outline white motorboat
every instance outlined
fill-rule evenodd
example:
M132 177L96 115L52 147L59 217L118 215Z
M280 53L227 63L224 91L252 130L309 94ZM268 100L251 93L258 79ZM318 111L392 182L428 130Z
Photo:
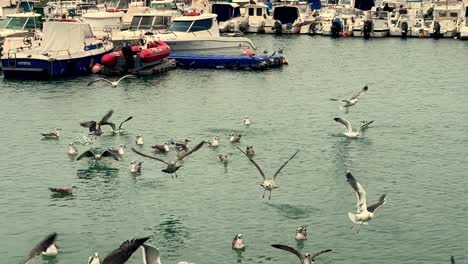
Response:
M221 37L219 31L216 16L218 15L209 13L196 16L181 16L173 19L171 24L165 33L145 36L149 40L161 40L167 43L171 48L171 53L210 54L239 55L246 49L255 51L256 47L251 40L245 37Z
M264 30L265 23L266 25L267 18L269 15L268 7L266 5L262 4L250 4L245 6L245 15L248 19L248 27L247 32L252 33L262 33L266 30Z
M410 10L409 14L401 14L398 19L396 24L390 28L390 36L397 37L425 37L429 36L429 32L430 28L424 24L424 17L418 12L416 13L417 10Z
M289 33L295 34L299 33L303 24L300 17L300 12L298 7L293 5L285 4L274 6L272 13L272 17L268 18L265 24L265 33L274 34L278 34Z
M448 3L450 2L435 2L434 5L433 15L433 19L432 23L430 27L430 33L432 37L436 38L443 37L450 38L455 37L458 31L458 25L460 21L462 6L460 2Z
M468 40L468 5L465 4L464 7L464 16L463 20L460 25L459 30L459 36L461 40Z
M246 32L248 25L248 19L241 15L240 7L238 4L225 2L213 2L211 5L211 13L216 14L220 32L224 33L225 32L239 32L237 31Z
M358 37L364 37L368 38L371 37L376 38L385 37L389 35L389 28L388 11L377 11L374 9L367 12L367 16L365 20L360 20L359 24L353 28L353 36Z
M89 23L96 37L101 38L107 37L112 38L112 35L120 31L120 27L122 22L122 18L125 12L114 12L101 11L97 12L92 12L81 15L85 22Z

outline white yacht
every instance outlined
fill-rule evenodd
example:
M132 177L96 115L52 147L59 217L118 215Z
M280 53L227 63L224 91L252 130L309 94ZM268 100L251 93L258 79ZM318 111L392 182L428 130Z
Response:
M388 11L377 11L373 8L374 9L367 12L367 16L365 20L361 20L358 25L355 25L353 29L353 35L356 37L371 37L376 38L385 37L389 35L389 28Z
M293 5L285 4L274 6L272 13L272 17L268 18L265 24L265 33L274 34L292 33L293 34L299 33L303 24L300 16L300 12L298 7Z
M458 31L458 25L460 22L462 7L461 3L459 2L452 3L443 1L445 2L435 2L434 5L433 15L433 19L432 23L430 27L430 34L432 34L432 37L445 37L450 38L455 37Z
M234 3L222 2L213 2L211 5L211 13L216 14L218 22L220 32L224 33L225 32L239 32L237 31L246 32L248 25L248 19L241 15L241 10L239 5Z
M468 6L466 3L464 6L464 17L462 23L460 24L459 31L460 39L463 40L468 40Z
M171 53L210 54L239 55L246 49L252 50L254 52L256 48L250 39L243 37L224 37L220 36L217 20L217 15L208 13L195 16L181 16L173 19L171 24L165 33L146 36L147 39L152 40L164 40L171 48Z
M401 14L398 19L396 24L390 28L390 36L397 37L420 37L420 38L429 36L429 32L430 28L425 25L423 15L416 10L410 10L409 14Z
M101 39L105 37L112 38L112 35L120 31L120 27L122 22L122 18L125 12L112 12L100 11L98 12L93 12L87 13L82 15L83 20L88 23L89 23L96 37Z
M267 19L269 15L268 7L263 4L259 3L257 4L250 4L245 6L245 15L248 19L248 25L247 32L252 33L262 33L265 31L264 29Z

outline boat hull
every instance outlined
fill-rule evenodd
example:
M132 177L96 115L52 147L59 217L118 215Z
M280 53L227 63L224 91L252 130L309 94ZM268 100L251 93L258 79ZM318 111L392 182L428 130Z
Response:
M374 30L371 32L370 33L370 37L375 38L381 38L389 36L389 29L383 29L381 30ZM359 29L360 30L353 30L353 36L356 37L365 37L364 33L363 31Z
M245 38L227 37L218 37L220 38L208 39L182 40L160 39L168 44L171 49L171 52L177 53L190 54L211 54L234 55L241 55L245 48L246 49L255 50L255 46L253 45L251 41Z

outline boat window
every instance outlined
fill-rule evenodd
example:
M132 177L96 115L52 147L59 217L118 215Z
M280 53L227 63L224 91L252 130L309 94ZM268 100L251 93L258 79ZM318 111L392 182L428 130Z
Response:
M193 24L190 30L190 32L194 32L208 30L212 27L212 19L204 19L202 20L196 20Z
M257 8L257 16L262 16L263 14L262 13L263 9L261 8Z
M153 24L154 16L143 16L141 20L139 29L151 29Z
M248 11L248 15L250 16L254 16L254 8L249 8Z
M177 8L177 6L173 3L157 3L153 2L150 4L151 8L159 10L176 10Z
M175 32L187 32L190 27L192 23L192 21L172 21L174 22L170 25L169 30Z
M23 29L23 27L27 22L28 18L26 17L11 17L8 21L6 25L5 24L5 29L17 29L15 30L21 29L19 30Z
M33 30L37 28L38 28L39 24L39 22L38 18L31 18L33 17L29 18L28 19L25 25L24 29L27 30Z
M458 16L458 13L456 12L451 12L450 15L450 17L455 18L459 17Z
M447 16L447 15L446 11L440 11L439 14L439 18L443 18Z
M141 18L141 16L134 16L132 19L129 29L132 30L137 30L139 27L140 22Z
M171 16L157 16L155 20L154 25L159 26L166 26L170 24L171 20Z

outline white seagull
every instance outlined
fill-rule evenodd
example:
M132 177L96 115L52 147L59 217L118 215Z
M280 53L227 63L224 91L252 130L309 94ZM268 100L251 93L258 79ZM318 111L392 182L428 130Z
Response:
M129 74L122 77L116 81L112 82L104 78L100 78L92 81L88 83L88 87L89 86L94 83L101 81L107 82L109 84L114 88L118 86L120 81L127 78L134 78L137 76Z
M356 138L362 136L365 131L369 126L371 124L375 121L371 120L373 121L361 121L361 125L359 127L356 131L353 130L351 124L348 120L340 118L334 118L334 122L335 121L345 126L346 130L347 131L343 133L343 135L349 138Z
M237 250L244 250L246 246L242 239L242 234L237 234L232 241L232 249Z
M42 136L46 139L58 139L61 135L60 131L63 129L60 128L55 128L54 131L47 133L41 133Z
M359 97L366 93L368 90L368 86L366 85L360 90L352 96L351 97L350 99L337 99L333 98L329 100L336 101L340 101L346 103L341 107L340 108L341 110L345 110L345 113L348 114L349 112L349 108L355 105L356 105L359 100Z
M386 194L381 195L378 202L370 206L367 206L367 199L366 192L359 182L356 181L356 180L348 170L346 176L348 182L355 192L358 200L357 205L357 214L349 213L347 214L353 223L353 228L355 225L359 225L368 224L366 223L375 217L374 213L378 208L386 203Z
M311 255L308 253L304 255L303 255L297 250L289 246L285 245L277 244L273 244L272 247L287 251L296 255L300 260L300 264L311 264L315 263L315 258L324 253L333 251L331 249L327 249L316 253L312 255Z
M68 155L76 155L78 152L77 148L75 146L74 142L70 142L72 143L69 143L68 152L67 150Z
M245 156L247 156L250 162L253 163L260 173L264 181L263 182L263 183L259 185L264 188L264 192L262 198L264 198L266 191L269 191L269 201L271 198L271 193L273 189L279 188L276 184L276 179L278 175L281 171L287 164L290 160L294 158L300 150L298 150L279 168L273 176L272 179L266 179L266 177L264 173L257 163L251 158L248 155L248 154L238 147L237 148L238 150L242 152Z
M244 125L249 126L251 124L251 120L250 120L249 116L245 116L244 121L243 120Z

